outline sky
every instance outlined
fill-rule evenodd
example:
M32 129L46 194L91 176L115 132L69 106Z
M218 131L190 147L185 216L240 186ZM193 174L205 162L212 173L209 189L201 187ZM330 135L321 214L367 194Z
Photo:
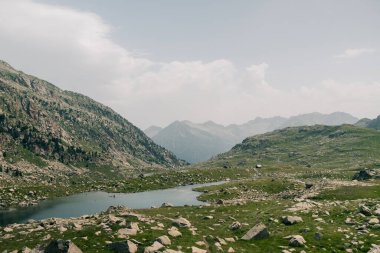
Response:
M144 129L152 125L165 126L176 120L189 120L195 122L214 121L221 124L242 123L258 117L289 116L312 112L330 113L337 111L348 112L359 118L366 117L373 118L380 114L380 0L235 0L154 0L0 0L0 59L5 60L16 68L51 82L61 88L82 93L112 108L138 127Z

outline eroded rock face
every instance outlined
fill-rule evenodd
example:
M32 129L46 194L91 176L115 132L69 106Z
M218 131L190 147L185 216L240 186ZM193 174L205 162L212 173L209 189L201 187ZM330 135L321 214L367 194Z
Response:
M54 240L49 243L44 250L45 253L83 253L74 243L69 240Z
M244 240L250 240L254 239L256 240L263 239L269 237L269 233L267 228L264 224L260 223L259 223L249 230L241 239Z

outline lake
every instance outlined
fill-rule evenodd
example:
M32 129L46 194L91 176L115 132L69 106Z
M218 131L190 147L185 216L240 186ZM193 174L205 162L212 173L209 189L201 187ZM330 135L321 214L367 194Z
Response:
M149 208L153 206L159 207L163 203L168 202L175 206L194 205L203 205L206 203L197 200L197 197L202 194L191 189L201 186L206 186L220 184L224 182L213 182L215 183L198 184L160 190L156 190L136 193L118 193L96 192L91 192L81 193L53 199L45 200L34 206L25 207L9 210L0 210L0 226L4 226L8 224L17 223L26 223L29 219L40 220L54 217L61 218L78 217L84 215L90 215L104 211L110 206L124 205L130 208L137 209Z

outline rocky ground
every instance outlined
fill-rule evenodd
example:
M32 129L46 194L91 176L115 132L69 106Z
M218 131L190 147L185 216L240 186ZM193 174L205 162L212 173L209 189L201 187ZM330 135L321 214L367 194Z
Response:
M210 201L210 205L202 206L174 207L167 203L159 208L140 210L131 210L126 207L112 207L100 214L68 219L50 219L39 221L30 221L25 224L13 224L0 229L0 252L169 252L285 252L380 252L380 181L369 178L367 181L327 179L307 181L293 178L274 179L255 175L252 179L239 179L220 185L196 189L205 193L199 198ZM67 248L67 251L57 251L56 248Z

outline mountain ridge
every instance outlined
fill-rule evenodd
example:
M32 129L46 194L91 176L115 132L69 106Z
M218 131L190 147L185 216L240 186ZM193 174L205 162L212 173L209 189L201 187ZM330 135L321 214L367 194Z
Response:
M205 161L221 152L225 152L247 137L256 135L291 126L297 126L321 124L326 125L338 125L346 123L351 124L357 123L358 119L347 113L341 112L336 112L329 114L325 114L314 112L313 113L296 115L288 118L277 116L269 118L258 117L243 124L231 124L226 126L210 121L198 124L187 120L181 121L176 121L161 130L151 137L155 142L173 152L178 157L192 163ZM183 138L184 131L193 131L190 139L185 141ZM176 124L177 128L171 128L172 124ZM211 138L215 140L214 144L210 143ZM209 136L205 141L204 136ZM200 134L197 136L194 131ZM184 145L187 145L186 151ZM180 130L180 126L184 127Z

